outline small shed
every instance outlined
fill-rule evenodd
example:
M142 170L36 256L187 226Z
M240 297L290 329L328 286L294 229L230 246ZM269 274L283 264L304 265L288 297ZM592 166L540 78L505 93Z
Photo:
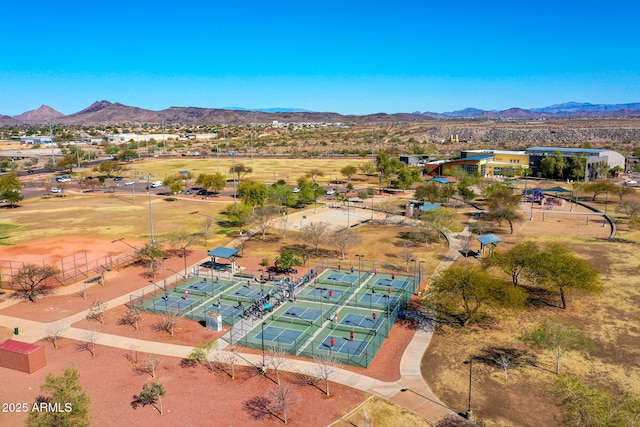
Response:
M0 343L0 367L4 367L28 373L32 373L46 366L46 361L44 347L38 345L21 342L10 339Z

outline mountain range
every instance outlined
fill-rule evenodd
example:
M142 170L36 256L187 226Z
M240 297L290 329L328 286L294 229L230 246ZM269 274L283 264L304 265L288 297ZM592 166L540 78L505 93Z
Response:
M208 124L249 124L257 121L261 123L277 121L285 123L296 122L351 123L356 124L390 122L420 122L432 120L471 119L502 120L535 119L568 119L640 117L640 103L614 104L597 104L570 102L547 107L526 109L514 108L500 111L471 108L444 113L422 112L388 114L384 113L364 115L345 115L329 112L314 112L300 109L278 108L255 110L231 107L223 109L192 107L172 107L159 111L149 110L104 100L95 102L85 109L69 115L65 115L46 105L15 116L0 115L0 125L30 125L51 123L73 125L104 125L132 123L174 123L207 125Z

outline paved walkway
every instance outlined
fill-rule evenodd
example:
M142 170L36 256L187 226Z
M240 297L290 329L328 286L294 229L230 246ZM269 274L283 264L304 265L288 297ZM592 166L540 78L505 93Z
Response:
M420 369L423 355L429 345L433 330L433 327L417 330L412 340L407 347L400 362L401 377L398 381L386 382L340 368L331 380L387 399L433 422L455 412L440 402L423 380ZM10 316L0 315L0 324L10 327L20 322L20 341L33 343L49 335L52 328L61 328L63 337L86 342L89 331L69 326L85 317L89 310L85 310L55 322L46 323L14 318ZM95 333L95 344L130 350L135 347L138 351L181 358L187 357L194 347L136 339L104 333ZM449 250L443 261L438 266L436 271L446 268L459 256L462 243L462 237L468 234L468 225L463 232L452 236ZM313 372L316 365L313 361L289 360L286 369L293 372ZM262 362L261 355L240 353L238 364L248 366L260 366ZM129 293L106 302L110 309L129 302ZM61 289L57 294L71 294L81 291L85 284L79 283ZM16 303L15 299L0 303L0 309ZM153 291L156 285L152 284L144 288L145 293ZM173 281L175 277L168 277L167 281Z

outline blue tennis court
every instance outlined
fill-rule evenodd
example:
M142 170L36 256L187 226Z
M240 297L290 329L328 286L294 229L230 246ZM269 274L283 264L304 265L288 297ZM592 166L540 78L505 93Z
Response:
M409 287L412 283L410 279L402 279L398 278L394 279L388 278L380 278L375 281L375 286L379 286L392 287L401 289L405 289Z
M222 288L222 284L214 282L203 280L189 285L190 286L179 289L181 290L187 290L191 292L193 290L212 294L213 292L218 290Z
M350 327L377 330L383 321L383 319L378 312L375 320L375 322L372 315L363 315L351 313L348 313L340 320L339 325L345 327Z
M306 298L323 298L327 300L333 299L337 300L341 298L344 292L343 290L337 289L326 288L318 287L308 289L310 290L305 295Z
M397 297L393 296L389 297L388 295L381 293L367 293L360 296L359 302L364 305L368 304L380 306L385 306L389 305L392 307L394 307L398 299Z
M254 288L246 287L246 285L235 290L231 295L231 296L240 297L253 300L261 297L261 292L259 288Z
M333 282L351 285L357 282L359 276L357 275L344 274L333 272L329 276L321 279L324 282Z
M301 331L291 329L281 328L273 326L268 326L264 328L264 337L265 341L275 342L277 343L291 345L295 343L295 341L304 333ZM255 335L255 340L262 340L263 333L261 332Z
M219 308L217 304L215 304L207 308L205 311L217 313L224 317L232 317L239 314L241 310L237 305L233 305L221 303Z
M182 310L190 307L195 304L201 301L194 299L186 299L183 297L178 297L171 295L167 296L169 297L164 297L160 300L154 302L154 307L160 307L164 306L165 308Z
M318 350L322 350L347 354L354 356L358 356L362 354L367 345L367 341L360 340L355 338L353 341L346 337L327 336L322 343L318 346ZM332 337L335 345L331 346L331 341ZM359 335L356 331L355 336Z
M297 318L307 320L314 322L319 319L322 315L322 311L319 309L308 308L296 306L292 306L287 309L287 311L278 315L281 317L286 317Z

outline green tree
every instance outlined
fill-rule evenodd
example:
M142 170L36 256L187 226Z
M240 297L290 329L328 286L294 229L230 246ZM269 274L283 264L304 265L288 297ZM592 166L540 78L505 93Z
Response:
M303 264L303 260L299 253L293 249L289 249L282 252L275 260L274 265L281 271L289 272L293 266L299 266Z
M297 200L296 196L292 191L292 189L285 183L283 184L274 184L269 187L267 199L269 204L280 206L283 208L292 207L296 205Z
M139 395L134 396L134 400L132 404L134 408L138 405L146 406L147 405L152 405L162 416L163 412L162 398L166 393L163 385L158 383L153 383L151 384L144 384L143 389Z
M461 228L458 222L458 214L454 210L440 207L439 208L427 211L420 216L421 224L423 227L432 229L436 232L439 240L440 234L445 234L450 231L457 231Z
M238 186L238 193L244 203L253 209L257 206L263 206L267 198L269 191L267 186L261 182L251 180L247 180L241 182Z
M520 340L531 345L534 348L538 348L551 352L555 359L556 374L560 374L560 364L562 356L567 352L586 345L587 341L584 334L571 325L563 325L546 320L537 327L520 336Z
M184 187L183 182L183 178L179 175L171 175L164 178L163 182L163 186L169 188L172 193L175 194L181 193Z
M168 254L157 244L153 243L147 243L144 247L137 251L137 255L140 260L147 268L150 274L155 278L157 272L159 268L160 264L159 260L160 260Z
M518 308L523 307L527 297L526 292L519 288L510 285L479 268L453 265L449 269L445 270L433 279L425 301L439 312L455 318L462 326L466 326L470 323L481 318L487 308Z
M20 192L23 187L23 185L16 173L9 173L0 177L0 199L6 199L9 204L14 205L24 199Z
M188 356L188 360L194 363L205 363L210 371L213 371L213 366L210 357L209 357L212 352L218 349L218 342L214 340L210 341L206 341L198 344Z
M589 182L585 184L582 188L585 192L593 193L592 201L596 201L597 196L601 194L608 193L616 193L617 186L613 183L609 181L592 181L594 182Z
M343 167L340 171L340 173L348 179L348 183L351 183L351 180L352 176L356 174L358 170L356 166L352 165L348 165Z
M483 263L486 267L495 266L511 277L513 285L517 286L519 278L521 273L531 266L534 265L540 254L540 249L535 242L530 241L519 243L509 250L503 251L499 251L493 252L490 256L483 258Z
M521 196L518 194L514 194L512 190L504 184L497 183L489 186L483 189L483 193L489 206L484 219L491 221L497 221L500 227L502 221L507 221L510 227L511 234L513 234L513 222L523 221L518 208Z
M209 191L220 192L225 188L226 184L226 180L225 176L217 172L212 174L199 174L196 180L196 184L200 186Z
M63 376L57 376L51 373L47 375L45 382L41 387L42 391L50 394L50 396L40 396L32 408L37 407L43 410L31 410L25 424L29 427L53 426L60 427L90 427L90 398L83 391L79 381L79 375L77 369L71 364L64 372ZM51 405L55 405L60 410L47 410Z
M226 215L231 225L235 226L242 227L248 222L251 217L252 213L252 208L249 206L242 203L237 204L233 204L227 205L224 212Z
M589 265L587 261L576 256L571 250L560 244L549 244L540 254L531 266L530 270L533 278L539 283L546 287L559 289L560 293L563 309L567 309L566 294L568 289L574 289L595 292L600 289L599 277L599 272Z
M100 164L93 168L93 170L99 173L104 174L109 178L115 172L120 171L122 168L119 163L120 162L114 161L104 161L100 163Z
M252 173L253 172L253 168L245 165L241 163L237 163L230 168L229 171L231 173L235 176L236 174L238 177L238 181L242 181L245 176Z

